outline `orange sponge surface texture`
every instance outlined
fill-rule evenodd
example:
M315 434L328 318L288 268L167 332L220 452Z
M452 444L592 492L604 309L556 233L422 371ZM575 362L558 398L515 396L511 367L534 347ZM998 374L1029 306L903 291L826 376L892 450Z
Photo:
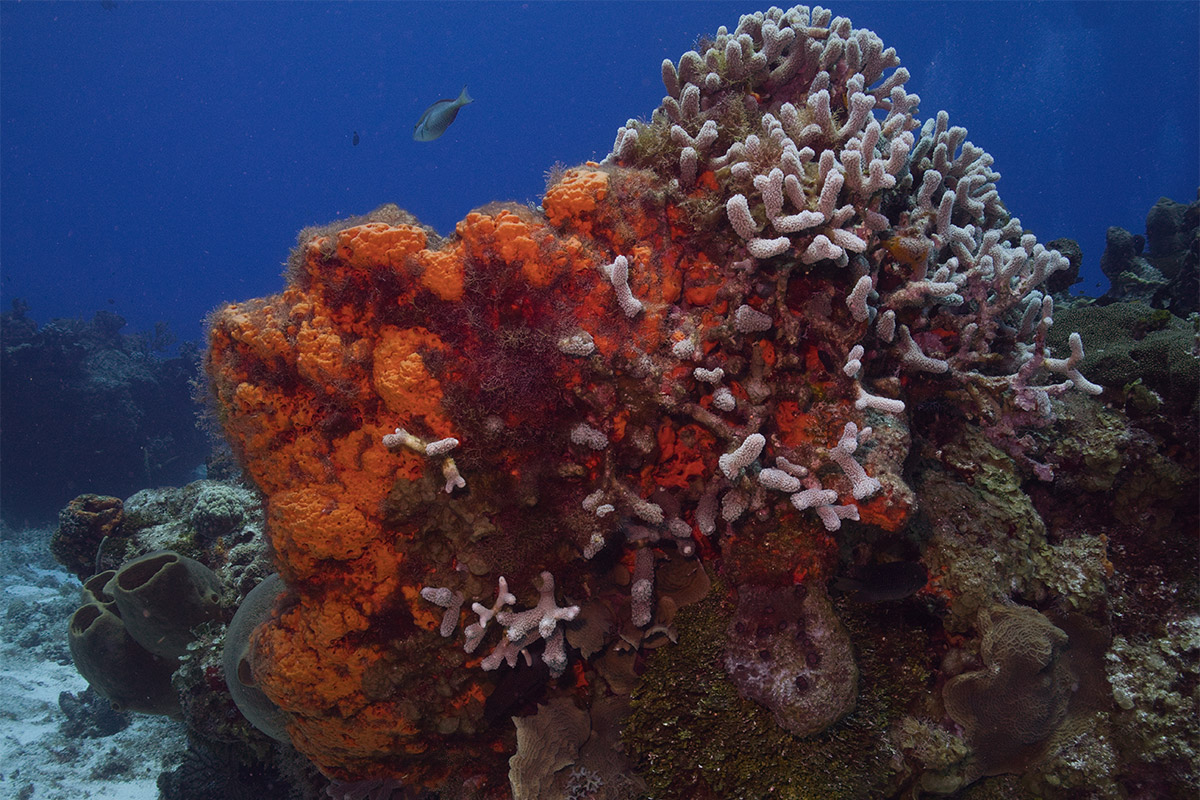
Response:
M541 572L551 572L562 604L581 604L605 590L596 552L620 550L622 537L644 525L689 557L710 554L722 535L723 571L737 581L787 584L805 574L828 575L837 546L811 512L796 511L782 492L765 499L747 475L724 472L717 462L755 430L767 437L761 463L776 455L805 464L836 444L844 423L861 418L841 366L842 342L737 326L734 311L776 291L775 316L807 298L805 285L754 278L728 263L728 244L697 230L697 220L723 212L711 175L702 175L692 193L668 199L652 172L591 164L568 171L546 194L542 214L515 205L470 213L445 241L414 222L357 221L310 232L293 255L287 288L278 296L225 306L212 317L207 367L224 430L247 471L266 496L269 537L287 590L283 604L252 638L256 682L283 712L294 745L332 777L394 776L436 787L448 774L483 773L486 756L513 750L510 726L489 724L485 711L500 673L478 666L502 632L494 625L478 652L439 632L445 611L421 596L424 587L445 587L465 597L461 622L471 623L471 603L491 604L502 576L522 607L536 606ZM909 511L902 485L885 480L885 492L861 503L863 516L895 531ZM748 501L757 509L734 536L716 529L743 512ZM857 328L840 302L828 324ZM848 498L839 473L824 479ZM696 369L724 364L720 380ZM642 304L631 315L622 291ZM649 537L658 559L669 546ZM627 277L613 266L624 255Z

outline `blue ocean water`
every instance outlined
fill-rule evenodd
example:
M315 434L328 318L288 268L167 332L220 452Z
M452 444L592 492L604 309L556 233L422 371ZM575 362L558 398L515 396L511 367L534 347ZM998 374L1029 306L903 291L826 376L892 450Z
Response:
M299 228L396 202L445 234L470 209L494 200L538 201L549 167L605 157L626 118L648 116L663 97L658 65L759 6L750 3L167 3L165 2L0 3L0 264L0 303L23 297L36 321L111 309L139 330L165 320L181 339L201 337L203 315L220 302L269 294L281 288L280 268ZM1099 295L1107 284L1098 267L1106 226L1142 230L1146 212L1160 195L1189 202L1200 180L1197 42L1200 8L1196 2L910 3L838 3L830 8L880 35L913 74L907 89L920 94L922 119L943 109L996 159L1002 199L1043 242L1062 236L1078 239L1084 252L1082 291ZM436 142L413 142L412 127L430 102L456 96L466 84L475 100Z

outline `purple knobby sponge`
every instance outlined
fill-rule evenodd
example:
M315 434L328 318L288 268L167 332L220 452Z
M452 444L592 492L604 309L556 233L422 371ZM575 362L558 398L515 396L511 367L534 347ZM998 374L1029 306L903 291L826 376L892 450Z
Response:
M737 609L728 629L725 656L725 670L743 697L756 701L772 711L779 725L799 736L810 736L826 729L856 706L858 673L849 636L835 614L823 587L799 585L779 588L739 586Z

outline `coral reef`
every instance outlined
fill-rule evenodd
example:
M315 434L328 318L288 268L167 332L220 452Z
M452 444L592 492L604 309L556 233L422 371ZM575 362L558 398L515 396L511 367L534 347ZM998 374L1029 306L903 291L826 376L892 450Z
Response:
M82 501L78 498L65 509L55 538L77 549L92 548L87 570L116 569L128 561L156 550L171 550L200 561L221 575L223 582L235 588L239 597L246 594L272 571L262 536L263 513L257 493L236 483L200 479L181 488L142 489L121 502L121 524L101 546L94 545L95 533L80 529L73 511ZM71 566L65 557L55 552L61 563Z
M265 761L286 750L236 718L230 688L248 718L314 763L342 796L545 797L855 797L947 792L1070 797L1090 780L1082 764L1105 764L1112 794L1141 737L1179 726L1178 718L1140 720L1136 733L1114 741L1100 657L1115 633L1112 683L1147 657L1133 633L1148 630L1170 641L1195 608L1195 554L1180 553L1181 532L1195 531L1196 438L1165 441L1186 428L1186 365L1147 378L1128 364L1118 387L1091 344L1090 310L1055 326L1052 277L1069 274L1069 258L1038 243L999 200L991 158L941 113L922 123L897 54L844 18L803 6L749 15L661 69L667 95L649 119L621 126L609 158L557 173L538 209L496 203L468 214L445 240L396 206L301 232L281 294L224 306L212 314L205 363L215 415L265 507L245 488L205 482L174 493L140 493L124 502L120 541L99 551L103 567L167 546L212 566L230 587L219 619L201 627L173 680L188 723L209 742L238 743ZM1129 785L1160 767L1183 786L1195 764L1182 748L1150 753ZM82 517L64 534L78 563L98 529ZM855 594L829 596L828 582L856 574ZM904 588L863 585L893 573ZM1178 358L1178 336L1158 349ZM1158 692L1182 697L1191 684Z
M99 693L119 707L183 717L195 747L235 748L235 758L259 761L271 752L261 736L244 721L225 686L220 657L223 643L238 637L225 631L234 606L245 606L244 597L271 572L269 556L262 532L262 513L257 494L238 484L204 480L179 488L143 490L124 500L86 495L76 498L62 511L52 550L61 562L86 575L98 566L104 570L85 580L83 598L68 626L68 638L77 667ZM106 530L109 538L96 542Z
M1141 256L1145 243L1144 237L1132 234L1123 228L1113 226L1106 231L1106 246L1100 262L1102 272L1109 278L1111 285L1108 295L1125 299L1147 302L1164 288L1167 282L1161 272Z
M1117 748L1134 764L1141 784L1148 793L1161 786L1165 776L1153 766L1164 762L1177 766L1166 775L1190 774L1187 786L1180 785L1178 790L1195 792L1200 786L1200 738L1194 722L1200 684L1200 619L1194 616L1167 624L1164 635L1140 643L1118 636L1107 658L1106 668L1117 710L1114 716Z

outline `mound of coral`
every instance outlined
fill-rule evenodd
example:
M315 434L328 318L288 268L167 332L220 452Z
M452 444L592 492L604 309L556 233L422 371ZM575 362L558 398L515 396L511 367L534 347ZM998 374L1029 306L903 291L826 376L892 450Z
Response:
M212 315L206 366L220 425L265 500L266 530L285 589L250 641L238 677L274 703L291 744L341 785L427 787L446 797L573 797L887 796L908 786L949 793L981 778L1039 770L1090 734L1102 761L1111 696L1076 676L1100 673L1111 622L1109 542L1126 530L1081 527L1051 511L1065 497L1080 501L1069 455L1092 425L1111 424L1111 486L1128 482L1134 449L1187 486L1195 484L1194 452L1157 457L1152 444L1124 448L1128 422L1093 398L1106 390L1080 374L1084 341L1074 333L1057 354L1046 346L1054 305L1043 284L1068 261L1040 244L1000 202L991 158L941 113L922 124L897 56L875 34L817 7L753 14L661 69L667 96L648 122L628 121L608 158L557 174L538 210L498 204L470 213L445 240L395 206L301 233L282 294L222 307ZM930 575L928 584L829 597L828 582L840 574L919 560ZM864 613L863 597L902 598L921 588L907 607ZM1028 738L996 758L983 746L1011 729ZM1004 632L1028 628L1044 643L1026 654ZM1030 683L1029 667L1054 669L1051 690ZM1020 718L1050 690L1041 721Z

